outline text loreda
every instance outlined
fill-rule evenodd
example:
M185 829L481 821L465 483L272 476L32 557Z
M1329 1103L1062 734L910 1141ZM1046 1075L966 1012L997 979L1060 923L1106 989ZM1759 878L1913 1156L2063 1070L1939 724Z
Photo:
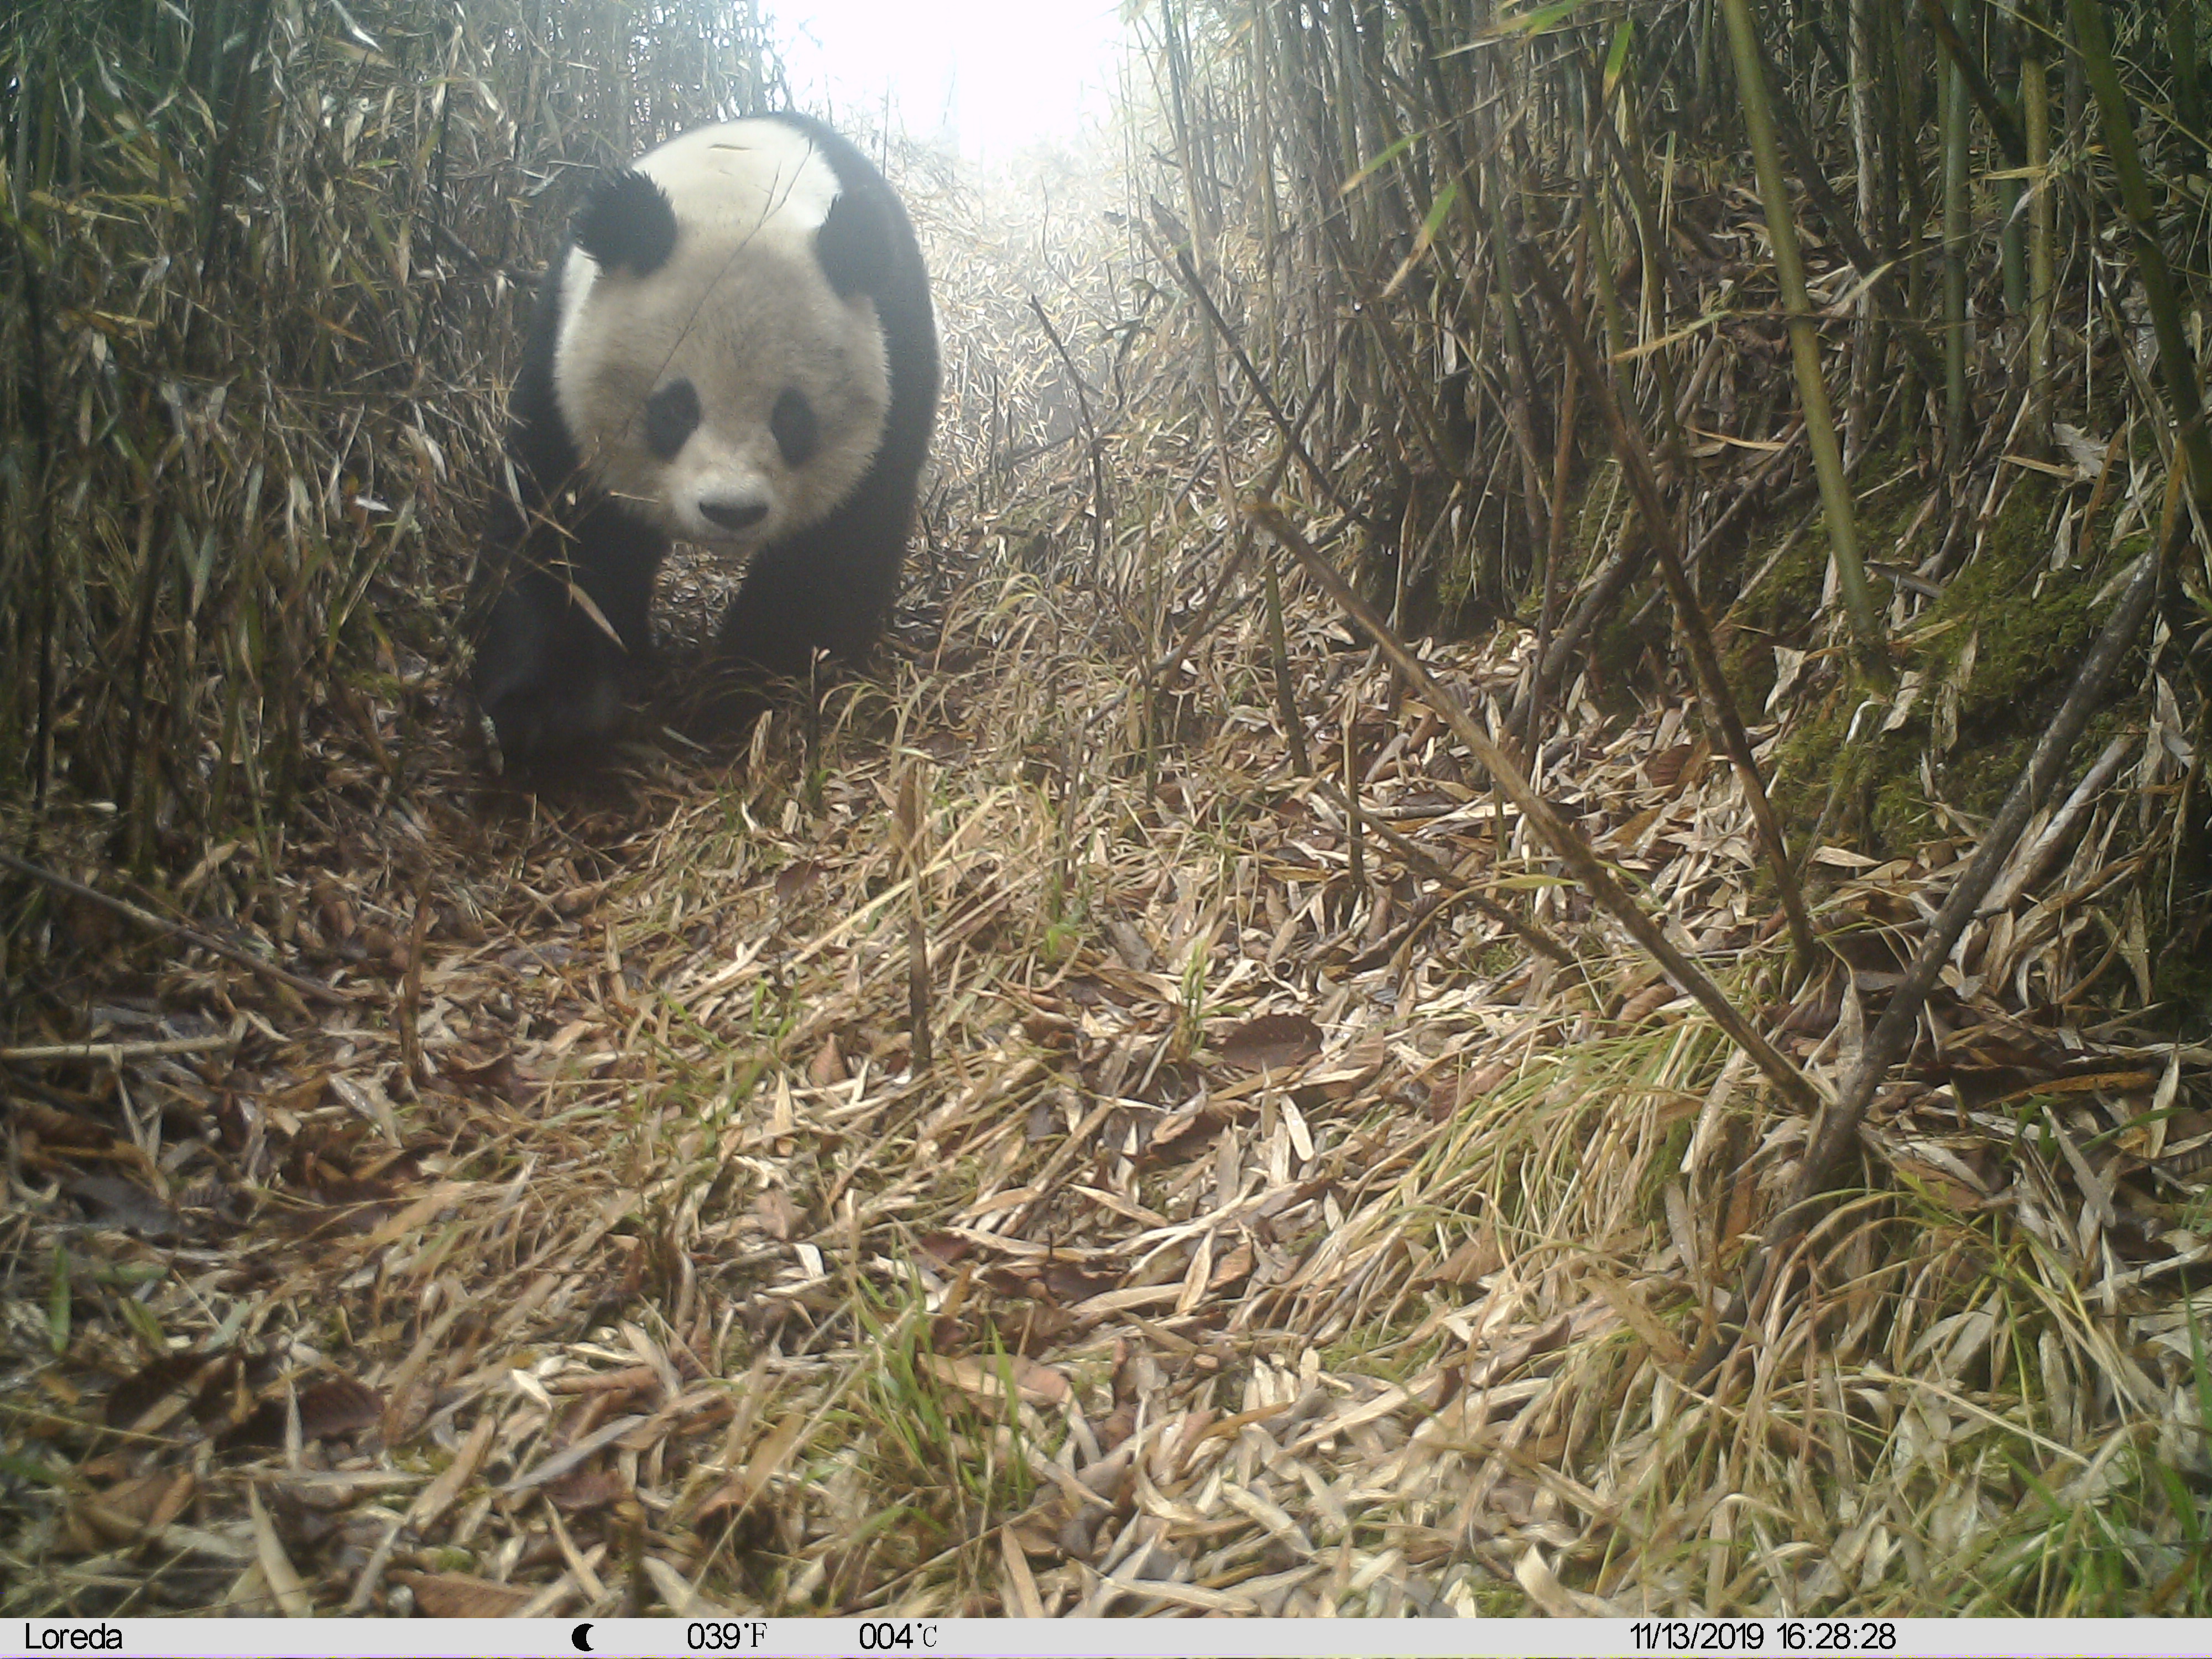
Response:
M24 1647L30 1652L46 1652L120 1650L124 1644L121 1627L110 1623L34 1625L27 1621L24 1626Z

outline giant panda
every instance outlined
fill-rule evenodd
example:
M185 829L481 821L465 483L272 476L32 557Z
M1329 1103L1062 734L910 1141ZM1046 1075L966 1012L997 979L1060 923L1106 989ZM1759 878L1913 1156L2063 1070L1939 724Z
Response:
M750 562L721 626L719 649L747 678L804 674L818 648L849 661L872 642L894 599L938 395L938 347L927 275L905 210L881 174L851 143L814 118L783 113L705 126L670 141L599 183L574 219L568 248L548 270L510 401L509 477L494 505L489 550L508 573L478 642L474 687L507 762L526 767L588 762L617 728L648 634L653 578L673 539Z

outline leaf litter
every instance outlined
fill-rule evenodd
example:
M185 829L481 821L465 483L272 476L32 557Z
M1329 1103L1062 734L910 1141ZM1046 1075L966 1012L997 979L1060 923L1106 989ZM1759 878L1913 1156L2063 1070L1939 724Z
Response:
M1291 669L1311 773L1285 754L1261 608L1241 588L1149 693L1162 569L1195 610L1228 538L1200 441L1129 387L1106 440L1119 505L1104 521L1086 458L1044 447L1050 365L981 231L948 210L932 234L969 239L975 303L948 305L952 412L915 605L875 677L766 714L736 751L638 744L606 787L536 803L483 782L447 665L410 669L445 696L401 807L356 793L317 804L279 868L251 867L289 930L235 926L231 954L125 928L78 939L79 1016L20 1022L4 1056L10 1188L1 1601L10 1616L185 1612L607 1616L630 1612L1360 1615L1959 1610L1961 1595L2009 1607L2062 1543L2118 1547L2155 1583L2197 1547L2172 1522L2117 1539L2099 1506L2173 1469L2200 1479L2211 1055L2083 994L2141 981L2140 818L2179 728L2134 734L2022 843L1861 1131L1869 1175L1801 1244L1800 1279L1706 1389L1681 1381L1796 1169L1810 1127L1576 888L1425 707L1312 592L1285 584ZM1832 1092L1972 844L1972 826L1906 850L1811 849L1832 963L1785 993L1779 922L1736 777L1671 705L1620 708L1571 677L1542 759L1542 791L1799 1066ZM1497 732L1533 641L1510 629L1487 646L1421 646L1432 677ZM354 723L311 738L343 755L401 717L362 692ZM243 950L327 994L241 965Z

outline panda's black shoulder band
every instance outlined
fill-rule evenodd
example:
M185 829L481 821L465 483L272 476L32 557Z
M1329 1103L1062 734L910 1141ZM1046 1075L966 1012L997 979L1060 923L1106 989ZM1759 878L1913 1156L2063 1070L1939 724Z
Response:
M576 216L573 231L575 244L605 270L623 268L640 276L651 274L669 259L678 230L673 208L659 186L644 174L627 168L600 181Z

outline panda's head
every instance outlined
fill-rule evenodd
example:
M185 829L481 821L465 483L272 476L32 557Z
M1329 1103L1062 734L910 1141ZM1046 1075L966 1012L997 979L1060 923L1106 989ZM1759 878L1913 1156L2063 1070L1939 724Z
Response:
M866 477L882 441L890 391L884 336L874 302L892 258L891 229L876 203L841 194L836 175L802 130L769 118L705 127L668 143L601 183L578 216L562 278L553 367L554 396L579 456L596 485L629 510L676 538L744 550L770 543L821 520L848 498Z

